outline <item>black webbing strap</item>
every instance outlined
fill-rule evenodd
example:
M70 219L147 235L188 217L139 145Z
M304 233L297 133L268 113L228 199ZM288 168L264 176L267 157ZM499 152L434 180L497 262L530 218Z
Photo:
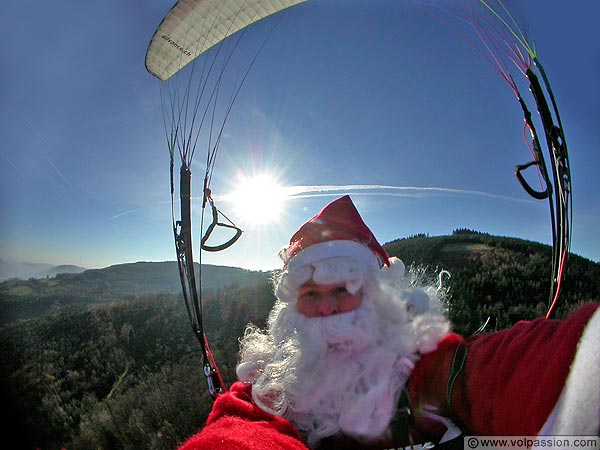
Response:
M238 227L229 221L231 223L226 223L219 221L219 211L214 204L214 202L210 195L210 190L205 191L205 200L210 204L212 216L212 221L201 240L201 249L210 252L218 252L226 249L236 242L242 234L242 230ZM216 227L221 227L230 229L235 231L235 233L231 239L224 243L219 245L209 245L206 243ZM225 217L228 221L227 217Z
M525 74L530 83L530 89L534 97L538 113L542 123L548 152L550 159L550 171L547 166L542 151L542 147L530 113L523 99L518 94L518 99L524 114L526 124L530 131L534 156L534 160L528 163L516 166L515 174L519 182L529 195L540 200L547 198L549 202L551 220L552 242L552 273L550 295L550 305L546 318L550 317L560 294L565 272L564 268L570 244L570 223L572 212L570 204L571 190L571 179L567 147L558 111L553 94L540 62L535 59L535 64L541 74L545 89L550 98L554 113L554 118L545 96L544 90L533 70L529 67ZM545 186L539 191L534 189L525 179L522 172L532 166L537 166L540 171ZM549 179L551 172L553 181Z
M191 172L188 165L184 163L181 167L180 174L180 198L181 220L173 221L173 228L179 273L183 297L193 331L200 344L203 362L203 371L206 377L209 393L213 399L226 389L214 362L204 332L202 317L202 304L201 297L198 292L192 248L191 219ZM173 179L171 183L173 190ZM173 176L173 169L170 174Z
M410 432L409 428L413 419L408 392L406 386L401 392L396 411L388 427L391 434L392 441L395 443L405 443L410 442Z

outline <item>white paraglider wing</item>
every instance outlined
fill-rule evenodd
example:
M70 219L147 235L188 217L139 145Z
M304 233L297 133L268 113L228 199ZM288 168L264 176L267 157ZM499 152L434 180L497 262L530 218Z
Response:
M145 63L148 71L161 80L165 81L201 54L224 39L249 25L277 12L306 0L181 0L176 3L163 20L155 32L147 50Z

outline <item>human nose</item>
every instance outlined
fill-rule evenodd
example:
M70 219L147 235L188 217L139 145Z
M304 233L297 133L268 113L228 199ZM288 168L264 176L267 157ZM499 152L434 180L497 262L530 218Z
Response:
M323 317L327 317L336 314L340 312L339 303L336 299L331 296L324 296L319 304L318 310L319 316Z

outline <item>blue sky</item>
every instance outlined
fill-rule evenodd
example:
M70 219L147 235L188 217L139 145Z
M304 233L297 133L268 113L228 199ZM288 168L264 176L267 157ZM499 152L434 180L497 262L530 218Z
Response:
M304 186L303 192L287 201L280 220L254 226L238 214L237 206L222 199L217 206L245 230L240 242L226 252L202 255L202 262L257 269L278 268L277 252L301 224L331 200L349 190L364 218L382 243L417 233L446 234L463 227L550 243L548 202L531 200L513 177L514 166L531 159L522 137L522 113L507 84L472 46L413 1L313 0L289 10L282 18L245 83L227 125L213 179L213 191L218 198L235 189L242 173L272 172L285 186ZM3 63L0 111L0 258L98 268L123 262L175 260L171 228L168 162L161 111L160 82L145 71L144 57L151 35L173 2L165 0L92 2L11 0L4 6L8 29L0 45ZM600 262L600 240L597 223L600 216L600 94L600 43L596 22L600 8L596 1L526 0L508 2L516 18L531 35L551 81L561 113L570 152L573 187L573 252ZM255 25L243 38L250 50L267 35L273 20ZM204 148L196 151L193 191L200 192ZM243 57L232 66L231 76L238 76L245 66Z

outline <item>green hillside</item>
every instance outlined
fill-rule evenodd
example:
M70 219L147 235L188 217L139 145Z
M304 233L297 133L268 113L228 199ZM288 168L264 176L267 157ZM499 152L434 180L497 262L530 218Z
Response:
M443 269L450 273L451 277L447 282L450 295L450 314L456 330L467 333L475 331L489 316L494 329L506 328L519 320L527 320L544 315L548 309L551 277L551 248L546 245L520 239L493 236L468 230L457 230L450 236L428 237L423 235L389 242L385 246L390 255L397 256L406 263L425 267L431 275ZM592 301L600 301L600 264L576 255L570 254L567 266L567 275L555 317L563 317L579 304Z
M147 294L178 293L181 288L178 270L176 262L140 262L135 263L115 265L102 269L87 270L78 274L60 274L52 278L21 280L11 280L0 283L0 319L4 324L18 319L30 319L68 305L106 301L110 301ZM263 283L270 273L252 271L231 267L208 265L202 265L202 288L208 290L232 286L249 286ZM196 264L195 269L198 277L200 265Z

